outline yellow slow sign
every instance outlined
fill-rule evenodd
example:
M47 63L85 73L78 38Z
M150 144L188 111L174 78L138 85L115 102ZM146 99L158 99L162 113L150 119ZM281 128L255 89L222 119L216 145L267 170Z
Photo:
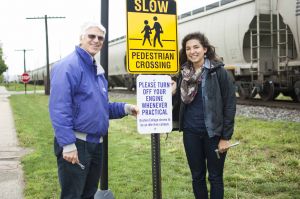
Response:
M177 25L176 2L175 0L127 0L127 66L127 70L129 73L140 74L173 74L178 72L178 58L177 35Z

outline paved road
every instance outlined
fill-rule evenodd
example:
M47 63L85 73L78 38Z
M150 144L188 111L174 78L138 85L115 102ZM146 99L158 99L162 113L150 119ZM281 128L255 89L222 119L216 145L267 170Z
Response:
M20 161L20 157L25 154L25 150L24 150L18 146L18 142L16 134L12 112L8 98L9 94L4 87L0 86L0 199L23 199L23 190L24 184L22 168Z

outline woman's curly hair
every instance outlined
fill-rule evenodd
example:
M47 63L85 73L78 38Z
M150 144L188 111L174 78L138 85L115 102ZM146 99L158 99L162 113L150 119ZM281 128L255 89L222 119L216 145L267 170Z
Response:
M188 61L185 49L186 49L186 42L192 39L198 40L203 47L207 49L207 51L205 54L207 59L215 61L220 61L220 57L219 59L215 52L215 47L210 44L207 38L203 33L199 32L193 32L195 33L191 33L185 36L182 41L182 47L179 52L179 60L180 66L181 66Z

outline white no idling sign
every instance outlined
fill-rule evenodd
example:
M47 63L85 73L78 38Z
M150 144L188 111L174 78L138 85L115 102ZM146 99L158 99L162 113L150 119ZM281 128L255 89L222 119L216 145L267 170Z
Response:
M168 133L172 131L172 98L171 81L171 77L167 75L139 75L137 78L137 104L140 110L140 114L137 116L137 120L138 132L142 134L161 133Z

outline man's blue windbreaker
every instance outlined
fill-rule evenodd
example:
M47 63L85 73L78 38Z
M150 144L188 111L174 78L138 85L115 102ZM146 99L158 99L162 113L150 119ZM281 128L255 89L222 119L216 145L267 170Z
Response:
M70 144L75 143L76 139L74 131L86 133L88 142L95 142L99 141L100 136L106 135L108 131L109 119L121 118L125 116L124 103L109 103L108 98L108 84L103 73L101 74L97 74L97 67L93 62L93 57L77 45L75 51L54 65L51 71L51 86L49 104L50 117L51 119L57 141L61 147Z

